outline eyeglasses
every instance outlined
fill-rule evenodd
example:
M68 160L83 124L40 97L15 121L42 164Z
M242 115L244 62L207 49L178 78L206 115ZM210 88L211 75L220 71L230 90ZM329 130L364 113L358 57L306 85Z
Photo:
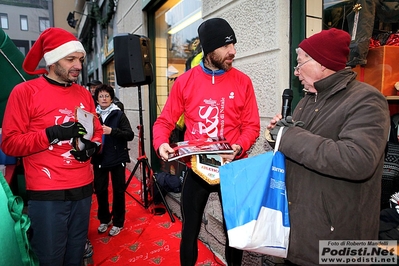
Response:
M306 61L300 64L298 64L295 68L294 66L294 71L298 71L299 73L299 70L303 65L312 60L314 59L312 58L311 58Z
M110 95L99 95L98 97L101 99L106 98L110 98Z

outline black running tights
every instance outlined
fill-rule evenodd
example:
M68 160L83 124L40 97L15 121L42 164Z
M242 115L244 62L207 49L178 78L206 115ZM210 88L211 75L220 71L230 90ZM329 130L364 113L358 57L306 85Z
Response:
M221 200L220 189L220 185L210 185L203 180L190 169L189 169L185 178L182 189L181 198L181 210L183 218L182 233L182 238L180 246L180 261L182 266L194 266L198 256L198 248L197 241L201 226L203 214L209 196L211 192L217 192ZM225 251L226 261L228 266L240 266L243 252L244 251L229 247L224 218L223 221L223 226L226 237Z

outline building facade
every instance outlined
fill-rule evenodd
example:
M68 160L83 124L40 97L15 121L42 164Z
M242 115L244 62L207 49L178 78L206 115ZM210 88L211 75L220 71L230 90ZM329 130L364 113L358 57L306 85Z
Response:
M113 37L122 34L134 34L148 36L151 42L151 52L153 72L153 80L151 84L142 86L142 91L145 150L154 168L158 170L160 166L151 144L151 126L162 109L175 78L186 70L186 61L196 53L196 44L198 40L197 29L201 22L211 17L221 17L226 19L232 26L236 33L238 41L236 45L237 51L234 66L250 76L253 82L259 106L259 112L262 118L262 135L269 118L279 111L281 103L281 92L290 86L290 15L290 0L279 1L235 0L224 1L202 0L135 1L120 0L118 1L101 1L91 2L85 1L85 6L79 12L87 15L85 20L81 20L77 27L79 40L89 40L92 48L87 59L87 75L89 79L99 79L114 86L117 95L125 105L126 112L133 126L139 124L138 101L138 92L137 87L124 88L119 86L116 79L114 62ZM262 136L252 150L253 154L264 151L264 140ZM139 149L137 141L132 141L131 147L133 166ZM112 17L105 26L101 24L111 13ZM101 17L95 17L93 10L99 10Z
M117 1L103 0L92 2L85 1L84 5L79 12L84 14L76 27L79 39L86 45L91 47L87 57L87 80L99 79L114 86L117 96L124 104L126 113L135 132L136 138L129 144L132 163L128 167L131 171L135 166L140 153L139 131L135 126L140 124L139 97L143 105L142 109L145 152L155 172L160 171L162 166L152 147L152 125L161 111L175 79L188 68L187 63L198 51L198 39L197 28L204 20L214 17L221 17L227 20L235 31L237 40L234 66L250 76L253 82L258 102L262 131L259 139L250 154L260 153L270 148L263 137L267 123L281 108L281 95L284 89L290 87L292 71L296 56L291 63L291 0L260 1L256 0L187 0L179 1L175 0L159 1L142 0L136 1L121 0ZM151 43L151 58L153 73L153 83L139 87L119 87L115 67L115 54L113 42L114 37L123 34L143 35L149 38ZM201 230L201 239L209 244L217 254L224 254L223 245L214 238L223 240L221 208L216 194L211 196L203 220L209 230ZM175 195L167 199L173 212L180 218L179 195ZM245 257L246 265L261 265L261 257ZM140 178L141 170L134 174Z
M66 18L69 11L75 9L75 4L73 1L49 0L0 0L0 26L14 43L24 56L26 55L41 33L46 29L53 26L63 28L77 36L77 32L75 29L68 26ZM44 59L42 60L39 65L40 69L45 67Z
M281 111L281 96L284 89L291 88L294 93L294 105L301 98L302 89L297 79L293 74L293 68L296 64L295 48L302 39L329 27L345 28L345 17L350 12L354 1L348 0L163 0L85 0L65 1L59 0L47 1L43 0L19 1L13 2L29 2L37 5L14 8L1 3L11 1L0 1L0 25L17 45L25 55L42 30L50 26L62 27L74 33L85 46L87 55L81 79L82 85L95 78L114 87L116 96L123 102L126 114L135 132L136 138L129 143L131 162L127 167L132 171L143 151L140 146L139 127L143 128L144 151L155 172L160 171L162 166L152 147L152 126L163 107L175 79L190 67L192 60L199 51L197 29L204 20L215 17L222 17L230 23L236 34L237 40L234 66L248 75L252 80L255 89L261 121L261 134L249 155L259 154L271 148L264 139L265 128L272 116ZM115 62L114 37L127 34L132 34L149 37L150 43L150 53L153 81L139 87L123 87L118 84ZM207 206L204 222L214 220L217 228L213 234L222 239L220 227L221 213L217 198L213 194ZM34 31L35 35L30 36L21 29L27 28ZM217 243L213 247L222 255ZM143 123L139 125L142 117ZM139 102L143 105L140 109Z
M46 1L20 1L19 5L15 5L9 1L0 1L0 26L24 55L26 55L29 50L40 34L43 31L51 25L51 13L49 10L49 3Z

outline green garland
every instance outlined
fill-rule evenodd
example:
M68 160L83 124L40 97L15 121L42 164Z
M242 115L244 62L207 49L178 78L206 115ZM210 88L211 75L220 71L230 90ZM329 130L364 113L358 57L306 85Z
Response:
M107 13L105 17L102 17L100 8L97 3L98 2L93 3L90 13L88 17L89 18L88 25L89 30L87 35L83 38L82 43L87 53L93 52L92 41L94 37L94 31L96 24L99 24L102 29L104 29L107 27L109 22L111 21L114 14L115 4L114 0L109 0L108 3L108 8Z
M115 5L114 0L109 0L108 3L108 8L106 16L104 18L102 17L100 8L97 3L93 3L90 15L101 27L103 29L105 29L112 18L115 12L114 9L115 9Z

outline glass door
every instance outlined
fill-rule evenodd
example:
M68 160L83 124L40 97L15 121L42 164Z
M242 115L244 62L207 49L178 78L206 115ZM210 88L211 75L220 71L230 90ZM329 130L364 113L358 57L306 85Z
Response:
M197 30L198 26L202 23L202 14L201 10L202 4L202 0L169 0L155 12L155 48L156 82L157 112L157 116L160 114L175 80L180 75L197 63L199 63L201 48L199 44Z

